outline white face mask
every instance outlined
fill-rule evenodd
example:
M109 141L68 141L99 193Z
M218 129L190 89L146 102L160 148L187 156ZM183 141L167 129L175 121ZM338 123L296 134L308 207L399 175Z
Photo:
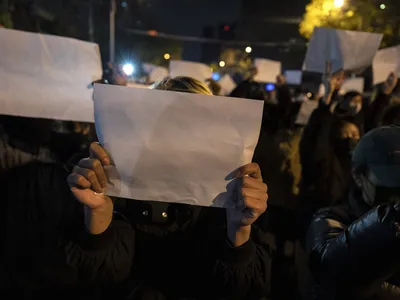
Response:
M362 104L350 104L349 107L349 114L353 116L357 115L362 109Z

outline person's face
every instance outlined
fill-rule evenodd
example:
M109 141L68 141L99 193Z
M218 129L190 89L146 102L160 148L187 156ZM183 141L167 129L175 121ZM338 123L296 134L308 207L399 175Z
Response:
M362 192L362 198L368 205L375 206L385 203L400 203L400 187L394 186L389 187L382 184L376 176L372 172L368 171L364 174L355 175L353 171L354 182Z
M351 123L346 123L341 129L340 131L339 138L344 139L350 139L358 141L360 138L360 132L357 126Z
M286 78L282 75L278 75L277 78L277 84L281 84L281 85L286 83Z

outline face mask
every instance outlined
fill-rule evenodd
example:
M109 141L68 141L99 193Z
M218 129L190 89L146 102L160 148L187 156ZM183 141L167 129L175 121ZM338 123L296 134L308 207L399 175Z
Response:
M339 138L334 142L335 144L335 152L338 156L343 157L350 157L353 152L355 149L358 143L358 140L349 138Z
M355 116L362 110L362 106L361 104L357 104L355 105L351 104L349 107L349 115L354 116Z
M365 177L364 183L363 194L364 201L371 206L375 206L386 203L400 203L400 187L386 187L373 184L370 179Z

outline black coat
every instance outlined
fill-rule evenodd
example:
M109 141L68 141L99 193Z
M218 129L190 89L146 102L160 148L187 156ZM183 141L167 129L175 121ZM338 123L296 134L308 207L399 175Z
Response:
M67 248L68 261L73 268L80 269L91 283L109 284L110 295L123 297L128 295L133 299L260 299L269 293L270 268L271 260L268 246L263 232L253 225L252 239L242 247L232 248L226 240L225 209L205 208L184 205L128 200L119 210L124 211L125 217L117 214L110 228L100 236L91 236L84 231L81 238ZM119 290L118 295L113 287L114 282Z
M254 225L251 240L240 248L231 247L225 237L225 209L203 208L185 205L116 200L116 210L125 214L116 213L112 226L104 233L97 236L89 235L84 229L82 208L70 192L65 179L69 173L62 165L33 162L13 169L2 176L0 183L2 194L0 259L0 291L10 290L17 299L55 296L59 299L145 299L260 299L269 294L271 258L267 241L262 230ZM163 212L169 217L162 217Z
M348 204L333 207L319 211L315 216L309 228L307 247L308 251L310 268L319 286L318 300L326 299L339 300L389 300L400 299L400 232L395 223L400 221L400 204L387 204L371 209L362 202L359 195L355 196L352 195Z

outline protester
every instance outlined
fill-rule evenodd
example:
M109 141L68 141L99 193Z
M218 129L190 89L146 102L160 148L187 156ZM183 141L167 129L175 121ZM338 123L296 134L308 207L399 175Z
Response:
M369 299L383 300L398 299L400 295L399 273L397 259L400 246L400 229L399 225L400 217L400 127L396 126L384 127L373 130L361 139L354 153L352 160L352 169L353 183L345 203L321 210L316 214L310 227L307 242L311 270L319 286L319 295L314 299L338 299L343 300L350 299L354 300Z
M240 209L231 209L203 208L181 204L170 204L159 202L112 199L102 193L107 181L104 168L110 164L111 159L99 144L91 144L91 158L82 160L68 179L72 191L78 201L84 205L86 230L82 229L81 237L67 247L67 257L70 267L86 274L88 284L100 284L111 289L102 294L114 298L128 296L132 299L259 299L268 295L269 287L271 258L264 234L254 223L266 209L267 187L263 182L258 164L250 164L238 169L237 177L242 183L240 199L232 199ZM195 79L179 77L174 79L168 78L153 86L154 89L176 91L211 95L209 88Z
M397 105L394 105L388 109L387 110L383 116L382 125L400 125L400 104L395 104Z

